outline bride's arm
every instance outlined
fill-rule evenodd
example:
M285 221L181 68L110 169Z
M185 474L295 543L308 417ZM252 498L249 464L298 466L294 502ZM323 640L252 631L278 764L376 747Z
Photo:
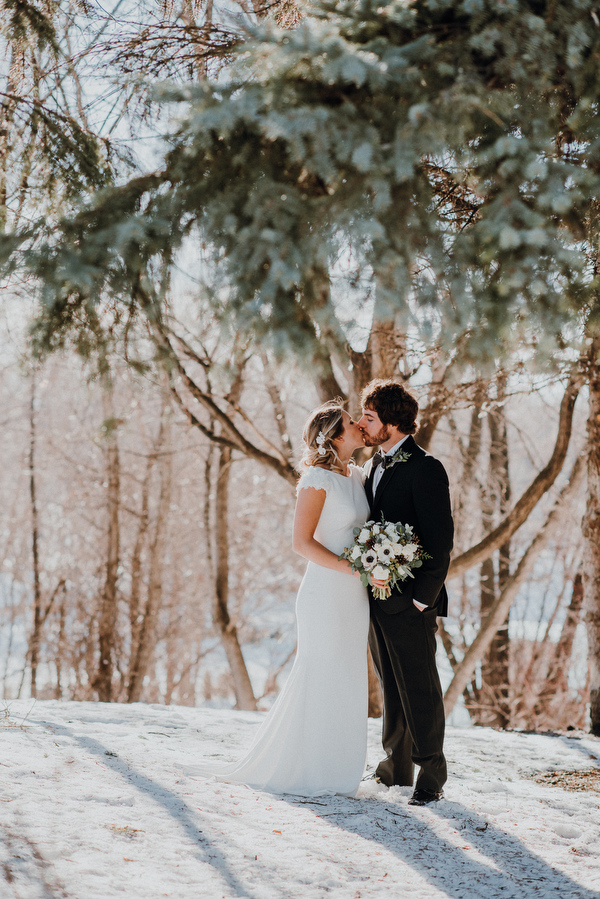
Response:
M292 547L294 551L303 557L323 567L359 576L351 570L350 563L346 560L339 560L336 554L329 550L315 539L314 535L326 497L326 490L311 487L300 490L297 499L294 519Z

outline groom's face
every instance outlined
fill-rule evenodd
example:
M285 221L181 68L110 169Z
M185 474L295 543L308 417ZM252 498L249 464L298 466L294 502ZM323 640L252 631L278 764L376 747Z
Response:
M361 430L364 436L365 446L378 446L386 442L391 437L391 427L382 423L377 413L368 407L363 409L363 413L361 418L358 422L358 426Z

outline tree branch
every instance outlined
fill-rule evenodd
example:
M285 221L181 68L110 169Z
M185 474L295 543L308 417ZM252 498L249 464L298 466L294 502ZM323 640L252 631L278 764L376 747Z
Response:
M507 541L527 519L532 510L553 484L562 469L566 457L571 435L574 406L583 380L582 375L577 371L571 377L567 385L561 404L556 442L551 458L543 470L539 473L508 514L493 531L488 534L477 544L456 558L451 562L448 577L450 578L462 576L466 571L482 562Z
M297 477L293 464L282 457L272 455L260 449L242 435L230 418L217 404L212 396L202 391L187 373L168 338L157 323L153 328L155 338L166 352L168 358L191 394L209 413L213 419L220 423L226 433L219 435L205 426L186 406L173 384L172 392L176 401L190 422L202 432L209 440L240 451L245 455L272 469L292 485L296 485Z

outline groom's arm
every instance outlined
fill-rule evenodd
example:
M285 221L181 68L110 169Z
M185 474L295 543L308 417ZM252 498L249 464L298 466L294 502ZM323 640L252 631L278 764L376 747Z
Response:
M416 513L417 525L415 529L423 550L432 557L423 561L422 567L414 571L415 577L413 583L412 600L429 608L435 604L447 574L453 542L454 529L451 508L448 477L442 463L428 455L422 461L415 473L413 481L413 502Z

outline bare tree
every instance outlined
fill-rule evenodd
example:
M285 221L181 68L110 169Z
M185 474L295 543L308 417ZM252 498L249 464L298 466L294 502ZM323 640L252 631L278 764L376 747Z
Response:
M29 422L30 426L29 453L28 463L29 469L29 490L31 506L31 536L33 584L34 619L29 651L31 671L31 696L37 698L37 673L41 632L44 614L42 608L42 603L40 581L38 508L36 490L36 462L35 458L36 442L36 405L35 382L36 374L34 370L31 376L30 411Z
M506 581L503 589L490 608L487 617L482 621L477 635L468 648L461 662L455 666L452 680L445 694L445 702L447 714L451 711L473 673L476 666L490 646L498 629L504 620L521 586L531 571L536 558L560 525L564 506L576 492L584 476L584 465L582 457L578 457L568 482L562 490L557 501L542 527L521 558L514 572Z
M135 603L137 613L133 622L133 610L129 613L136 630L132 630L132 644L130 670L127 692L127 702L137 702L141 699L143 682L147 672L156 641L157 619L162 599L162 583L164 574L165 533L167 528L172 484L172 466L170 432L169 409L165 402L162 412L155 456L158 460L160 489L154 528L149 548L149 568L147 598L143 613L139 608L139 603ZM135 583L139 586L139 574ZM136 566L139 564L136 554ZM144 525L141 519L140 528Z
M596 333L590 337L587 362L589 393L589 410L587 426L587 502L583 526L584 546L583 582L585 617L589 648L590 676L591 732L600 736L600 334Z
M92 685L97 692L100 701L111 702L113 695L114 649L117 638L118 577L120 557L120 463L118 439L119 420L115 417L112 380L108 379L104 383L103 398L105 418L103 425L105 446L107 486L107 531L106 535L107 547L105 577L101 599L99 621L99 656L97 672Z

